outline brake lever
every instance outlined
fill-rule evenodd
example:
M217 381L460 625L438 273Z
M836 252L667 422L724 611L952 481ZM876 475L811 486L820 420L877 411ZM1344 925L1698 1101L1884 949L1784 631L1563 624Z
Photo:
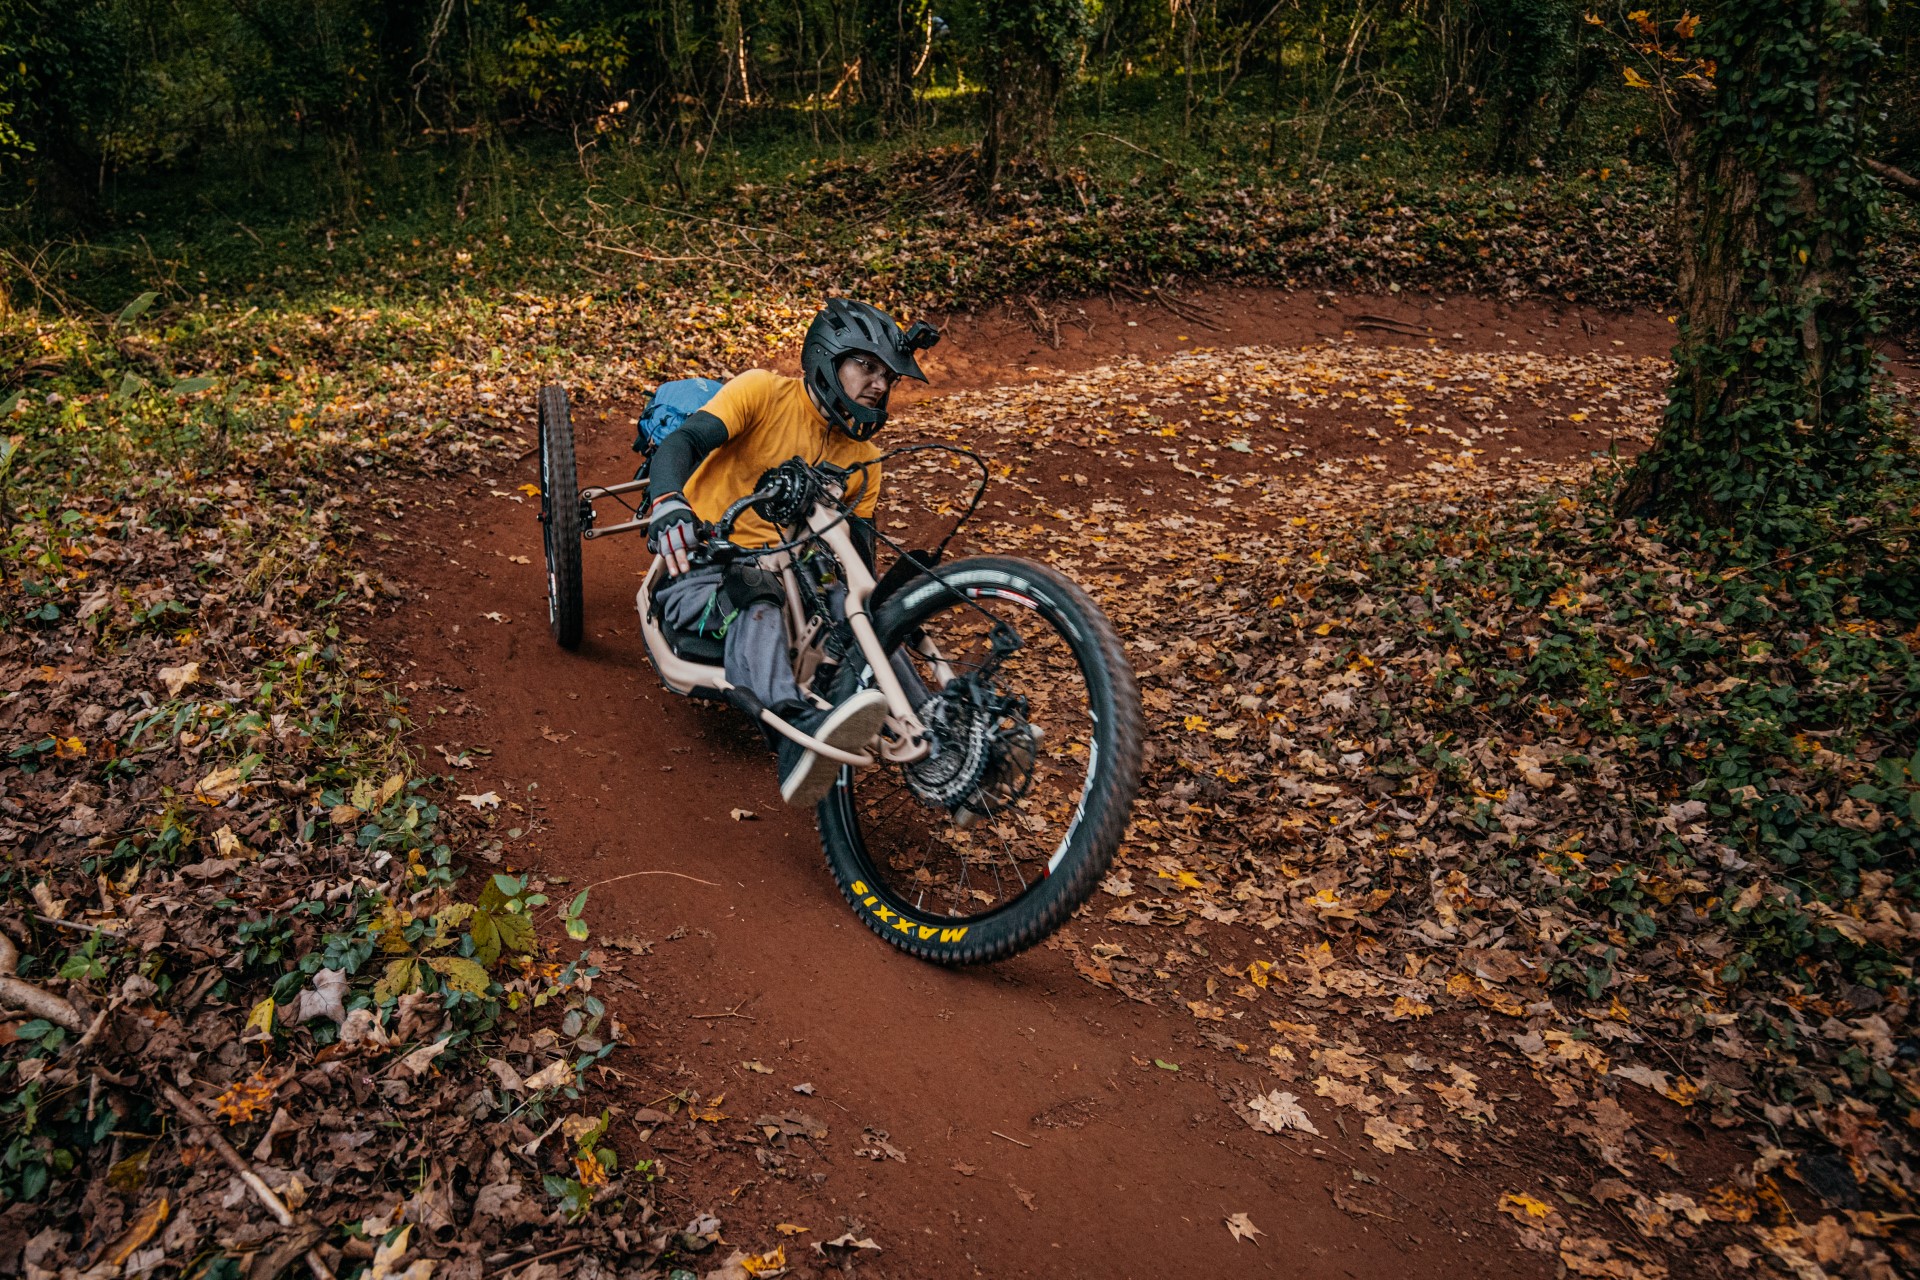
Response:
M725 538L709 538L702 541L689 557L690 565L702 567L726 567L743 556L745 549Z

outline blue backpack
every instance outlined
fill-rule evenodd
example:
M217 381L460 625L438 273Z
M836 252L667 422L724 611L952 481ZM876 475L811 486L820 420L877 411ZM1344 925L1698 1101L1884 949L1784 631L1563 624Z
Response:
M639 420L637 435L633 450L649 458L662 440L680 427L692 413L702 408L725 385L721 381L705 378L687 378L664 383L654 393Z

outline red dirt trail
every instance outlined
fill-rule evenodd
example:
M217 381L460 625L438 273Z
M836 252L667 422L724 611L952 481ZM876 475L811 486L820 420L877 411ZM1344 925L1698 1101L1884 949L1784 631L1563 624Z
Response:
M516 473L479 478L461 495L392 493L397 519L371 521L408 596L377 632L413 701L421 748L487 748L461 789L500 793L504 866L531 867L568 893L595 883L588 912L607 974L595 987L629 1031L605 1092L625 1113L609 1134L625 1161L649 1155L663 1161L662 1228L714 1213L726 1240L695 1267L709 1270L735 1246L756 1252L783 1242L797 1276L831 1269L809 1246L851 1229L883 1247L859 1256L856 1271L877 1276L1546 1276L1558 1259L1520 1250L1490 1207L1506 1187L1438 1158L1382 1157L1357 1134L1298 1143L1255 1132L1228 1110L1215 1086L1260 1072L1199 1040L1185 1010L1142 1006L1080 980L1061 952L1044 947L989 969L944 972L885 947L844 906L824 867L810 818L782 808L764 747L732 712L665 694L643 658L632 598L648 556L639 537L612 538L586 548L586 640L577 655L559 651L546 631L536 499L506 500L536 473L530 456ZM1551 350L1662 354L1672 331L1664 318L1455 301L1436 314L1429 299L1342 299L1238 289L1199 296L1207 329L1158 305L1085 302L1036 316L953 317L946 343L930 356L933 392L1039 378L1133 353L1152 360L1191 343L1296 345L1349 331L1358 339L1424 346L1410 336L1353 327L1356 312L1433 327L1443 346L1501 352L1512 341ZM605 483L631 475L631 406L575 406L584 480ZM632 1113L692 1089L729 1119L637 1125ZM828 1136L769 1146L748 1121L795 1110L825 1125ZM1255 1245L1233 1239L1222 1220L1243 1212L1265 1233ZM1523 1132L1504 1157L1518 1176L1529 1160ZM871 1128L906 1157L872 1160ZM1061 347L1034 337L1058 315Z

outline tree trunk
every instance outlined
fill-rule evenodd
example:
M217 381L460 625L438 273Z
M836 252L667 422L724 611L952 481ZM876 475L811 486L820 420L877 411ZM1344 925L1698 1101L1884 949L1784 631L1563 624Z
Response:
M1830 505L1866 482L1874 471L1882 434L1869 397L1873 364L1870 298L1862 264L1874 185L1860 159L1864 85L1876 51L1868 29L1879 7L1871 0L1722 0L1703 24L1694 57L1711 64L1714 85L1680 101L1676 219L1680 326L1668 409L1655 445L1637 464L1616 500L1622 514L1665 517L1698 530L1728 530L1762 545L1785 546L1804 536L1807 509Z
M1087 31L1085 0L979 0L967 19L987 92L982 145L981 181L988 192L1013 162L1045 159L1059 103L1069 77L1078 66Z
M862 52L863 65L862 94L873 110L883 137L913 126L916 107L913 85L917 66L927 42L927 0L866 0L861 9L864 32Z

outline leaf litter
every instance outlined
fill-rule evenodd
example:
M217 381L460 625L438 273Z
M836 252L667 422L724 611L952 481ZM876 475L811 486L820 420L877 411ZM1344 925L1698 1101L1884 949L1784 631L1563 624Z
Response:
M1495 1077L1547 1087L1569 1138L1646 1176L1664 1165L1611 1094L1623 1084L1731 1128L1759 1123L1788 1138L1698 1200L1705 1224L1639 1189L1630 1195L1648 1229L1744 1231L1759 1251L1789 1267L1868 1273L1912 1252L1883 1208L1912 1183L1905 1134L1855 1078L1902 1080L1903 989L1813 987L1752 1003L1697 973L1731 954L1733 930L1694 928L1635 983L1617 924L1535 898L1478 852L1544 848L1535 873L1569 883L1598 851L1649 835L1710 856L1635 881L1650 916L1709 902L1735 867L1716 854L1713 815L1665 797L1657 772L1559 709L1529 735L1455 732L1385 760L1366 724L1392 677L1474 679L1437 635L1381 608L1393 592L1363 575L1369 517L1500 509L1497 498L1581 480L1587 466L1535 457L1547 426L1631 449L1648 438L1664 368L1647 361L1332 345L1207 351L1034 387L926 402L927 435L992 432L1015 450L980 540L1056 562L1125 614L1160 743L1133 839L1106 885L1117 904L1058 938L1087 980L1236 1029L1222 1048L1301 1088L1323 1041L1371 1070L1310 1077L1359 1090L1388 1147L1460 1155L1498 1115L1475 1084ZM459 1007L428 954L341 964L351 994L320 985L332 955L280 991L274 966L319 955L321 903L373 924L372 904L408 888L428 834L499 866L491 811L457 820L413 772L382 806L384 721L443 691L407 688L328 621L362 614L396 589L339 558L372 515L367 476L411 469L471 472L518 455L532 387L564 375L579 397L616 396L665 374L723 370L797 334L808 308L778 289L709 301L695 282L670 334L635 304L523 292L480 310L456 298L391 307L286 308L181 327L176 362L259 384L259 459L216 456L211 479L183 468L114 494L63 491L14 528L42 573L9 581L9 614L36 622L6 636L8 760L0 844L40 872L26 895L41 922L72 920L164 961L167 989L37 925L23 972L89 1010L110 1002L108 1050L190 1067L198 1092L247 1112L265 1184L323 1223L357 1213L394 1274L408 1242L457 1275L513 1264L564 1238L670 1245L643 1190L612 1177L591 1128L549 1144L577 1077L555 1028L496 1030L473 1064L517 1101L494 1111L461 1103ZM232 1194L218 1160L179 1161L151 1182L151 1147L116 1138L108 1155L136 1203L131 1259L271 1241L256 1203ZM1762 875L1717 895L1750 922L1798 913L1846 944L1912 951L1909 889L1871 874L1838 908ZM35 447L15 475L109 469L87 454L159 402L84 393L72 408L108 415L107 431L40 430L55 410L24 402ZM1327 219L1308 247L1341 278L1411 270L1393 246L1408 209L1389 200L1355 220ZM1558 1238L1559 1262L1578 1275L1658 1275L1654 1243L1619 1240L1606 1219ZM419 1154L430 1172L405 1210L424 1223L453 1201L484 1225L462 1253L407 1231L377 1196ZM4 1046L28 1086L72 1109L81 1075L49 1031ZM1580 274L1550 236L1515 225L1484 284L1516 291L1515 254L1559 287ZM480 932L526 969L499 989L551 990L564 965L512 946L518 928L496 909ZM139 1123L159 1105L132 1083L80 1089L90 1115ZM1575 541L1590 527L1571 500L1542 519L1514 511L1487 528ZM1218 266L1245 209L1189 223L1183 251ZM1832 781L1817 794L1842 823L1900 831L1883 800L1834 797ZM1474 1084L1419 1060L1464 1026L1473 1037ZM407 910L374 936L472 934L460 920ZM1659 267L1637 258L1598 292L1663 296ZM992 270L1009 228L970 221L967 262ZM1802 766L1858 788L1856 767L1811 738ZM50 1226L22 1248L28 1266L64 1263L70 1236ZM268 1041L246 1046L237 1034L266 993L281 1001ZM80 357L91 339L55 324L39 338L57 362ZM828 175L835 207L875 177L857 164ZM866 292L906 287L889 260L864 263ZM1444 571L1485 547L1476 534L1429 553ZM1577 575L1552 607L1576 618L1595 605ZM358 352L395 351L395 376L363 377ZM466 357L491 345L532 354L502 369ZM1828 1065L1804 1072L1777 1045L1815 1045ZM1604 794L1556 813L1572 777ZM483 768L457 743L437 749L450 770ZM1262 1024L1277 1037L1258 1058L1238 1047ZM591 995L586 965L566 981L568 1004ZM1686 1046L1674 1061L1628 1061L1656 1045ZM449 1161L450 1142L493 1149L485 1159ZM851 1232L815 1250L877 1249ZM1798 1072L1808 1084L1786 1093L1761 1083ZM399 1127L354 1122L370 1102ZM1838 1206L1804 1222L1792 1200ZM96 1239L133 1210L111 1202ZM710 1214L680 1244L718 1236ZM382 1068L363 1098L356 1062ZM1211 965L1230 938L1242 962Z
M1126 845L1089 909L1055 939L1085 982L1190 1015L1202 1040L1310 1092L1386 1157L1434 1152L1466 1163L1545 1097L1547 1139L1578 1155L1543 1185L1499 1200L1524 1246L1554 1253L1572 1275L1661 1276L1671 1252L1718 1242L1727 1255L1770 1256L1797 1274L1877 1275L1920 1258L1902 1233L1915 1145L1900 1117L1920 1096L1897 1056L1920 921L1908 881L1874 869L1858 876L1853 900L1785 888L1728 843L1722 808L1687 798L1686 757L1660 750L1681 724L1726 715L1754 678L1781 679L1781 639L1716 622L1715 582L1645 533L1603 531L1582 488L1612 473L1609 451L1643 448L1657 424L1667 371L1659 360L1363 346L1335 341L1301 349L1195 349L1154 364L1131 360L1026 386L932 397L911 411L922 439L1008 438L1014 454L975 542L1044 559L1076 576L1127 629L1149 715L1149 778ZM1861 801L1876 759L1920 758L1911 716L1868 719L1851 755L1804 734L1783 784L1847 827L1914 851L1916 815ZM1605 614L1596 538L1671 592L1659 606L1730 655L1705 675L1649 680L1646 642ZM1496 658L1524 671L1556 629L1606 633L1616 631L1598 686L1648 701L1603 714L1592 699L1544 697L1511 712ZM1748 981L1724 964L1767 911L1786 909L1825 931L1811 986ZM1682 1116L1748 1143L1749 1158L1700 1195L1664 1136ZM1527 607L1473 567L1503 540L1577 559ZM1319 1133L1299 1095L1247 1080L1233 1105L1263 1133ZM1582 1158L1626 1180L1626 1221L1578 1208ZM941 464L929 458L895 472L932 517L944 514ZM1206 1026L1238 1024L1281 1033L1259 1056ZM1866 987L1838 963L1876 950L1896 965ZM1295 432L1344 435L1359 457L1301 449ZM1887 695L1920 708L1920 678ZM1846 1210L1801 1218L1797 1203Z

